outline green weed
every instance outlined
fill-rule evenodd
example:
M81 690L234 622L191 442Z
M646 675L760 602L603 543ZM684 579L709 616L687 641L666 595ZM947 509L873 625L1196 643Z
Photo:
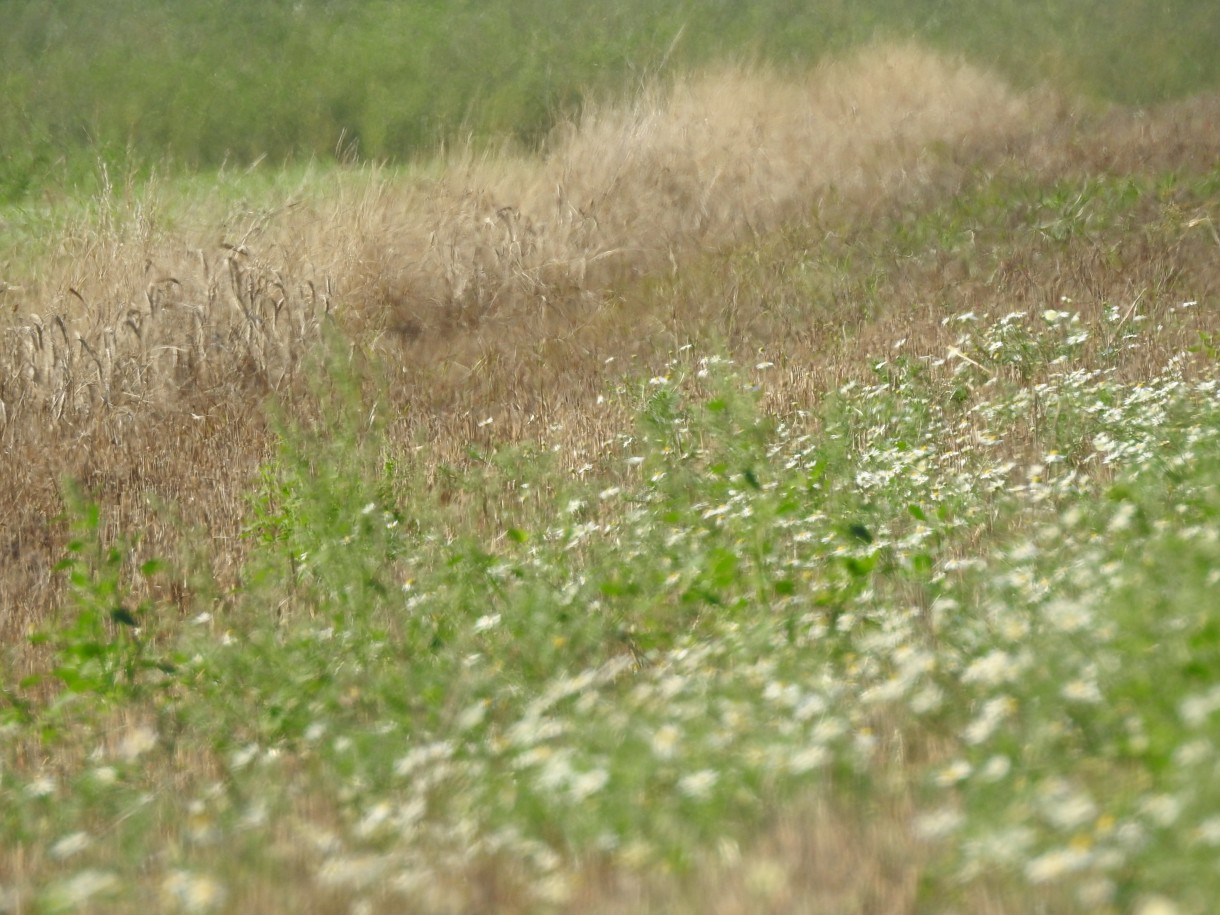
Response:
M164 563L152 558L131 569L130 552L135 544L105 541L99 504L77 498L69 500L73 517L74 536L67 546L68 554L55 569L67 576L68 598L53 625L31 637L31 642L51 648L54 666L48 675L63 686L65 698L87 695L106 700L121 700L138 694L154 684L163 688L174 675L181 659L157 643L166 623L157 617L160 609L151 599L136 600L132 587L159 574Z

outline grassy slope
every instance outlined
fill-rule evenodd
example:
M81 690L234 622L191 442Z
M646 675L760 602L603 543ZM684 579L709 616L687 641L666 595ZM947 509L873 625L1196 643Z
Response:
M197 2L173 7L122 0L11 5L0 41L0 92L7 102L0 112L0 199L15 199L63 183L89 183L101 159L117 171L131 168L212 169L226 162L244 164L267 155L272 162L353 152L377 161L431 154L440 140L471 132L481 138L509 134L533 144L585 95L636 87L662 65L681 70L740 55L803 68L830 52L881 37L920 40L995 68L1023 86L1049 81L1063 89L1128 103L1147 103L1217 84L1220 25L1205 4L1148 2L977 5L967 2L794 3L778 0L746 5L704 1L660 5L631 0L599 4L596 14L571 16L565 4L542 0L497 5L378 2Z
M3 373L6 527L0 897L9 907L265 911L446 910L879 911L1131 909L1155 892L1189 912L1208 908L1217 803L1212 790L1214 494L1217 137L1214 99L1142 116L1085 117L1016 99L988 78L903 48L794 84L736 72L591 117L550 160L466 159L423 185L364 174L314 176L291 190L188 205L174 189L119 188L58 231L51 255L21 273ZM87 493L59 523L66 477ZM111 613L119 606L142 622L138 643ZM817 111L815 144L790 112Z

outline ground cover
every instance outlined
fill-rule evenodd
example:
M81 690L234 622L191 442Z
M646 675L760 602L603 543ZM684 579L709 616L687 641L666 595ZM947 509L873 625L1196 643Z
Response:
M117 186L67 223L8 292L0 435L6 449L0 775L0 907L11 910L592 911L1206 911L1216 892L1214 581L1217 562L1216 100L1203 97L1147 113L1083 112L906 47L873 52L794 87L739 70L591 114L548 159L470 156L420 179L355 170L197 204L165 190Z
M62 188L96 188L100 162L114 174L242 168L264 158L275 166L314 159L406 162L433 157L439 145L474 135L481 142L511 135L530 147L589 99L633 91L654 78L744 59L802 71L829 55L875 41L917 41L999 71L1023 87L1045 84L1111 101L1145 105L1217 85L1218 21L1209 8L1189 0L1027 4L1016 0L984 8L969 2L794 3L778 0L740 5L706 0L660 5L633 0L613 0L579 16L554 0L521 0L493 9L479 3L323 2L186 2L169 9L147 2L66 0L52 7L22 1L11 6L0 45L0 93L9 101L0 112L0 200L32 203L45 194L62 200Z

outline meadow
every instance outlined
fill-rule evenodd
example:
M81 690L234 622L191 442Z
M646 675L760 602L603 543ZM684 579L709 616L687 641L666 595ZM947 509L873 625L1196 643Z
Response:
M97 191L99 163L140 174L243 168L262 160L275 167L312 161L418 162L431 159L440 143L497 146L508 138L527 149L543 143L554 126L590 102L631 94L646 85L723 61L764 62L798 75L828 55L872 41L912 41L993 68L1021 89L1046 84L1125 104L1149 104L1220 86L1220 16L1194 0L1084 0L1033 4L1011 0L984 6L964 0L868 0L864 2L768 0L744 4L705 0L658 4L637 0L610 0L576 15L560 0L513 0L512 4L400 2L396 0L181 0L171 9L141 0L16 0L7 6L0 42L0 203Z
M390 145L330 163L305 139L237 151L199 107L213 153L166 134L125 160L96 161L88 189L55 170L22 173L0 220L0 912L1007 912L1206 913L1220 894L1220 610L1210 602L1220 576L1220 107L1212 58L1175 56L1215 23L1185 15L1124 56L1079 54L1072 9L1051 4L1028 27L1049 41L1000 45L1019 12L949 33L930 5L827 7L824 35L784 4L690 5L662 27L626 2L526 42L545 11L541 2L492 32L568 69L479 108L480 76L452 61L454 108L402 114L453 130L443 148L404 134ZM298 50L367 14L309 2L236 7L283 39L294 80L323 54ZM1120 3L1098 46L1159 23ZM33 13L13 36L86 28L89 18ZM482 7L472 4L433 33L455 43ZM155 115L156 105L123 83L109 100ZM161 23L201 42L211 26L185 16ZM393 23L431 8L360 4ZM1130 73L1145 58L1157 65L1142 88ZM119 23L143 6L111 3Z

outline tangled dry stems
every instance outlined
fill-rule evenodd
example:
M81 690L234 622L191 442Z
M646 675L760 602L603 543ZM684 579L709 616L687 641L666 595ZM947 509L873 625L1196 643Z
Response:
M931 143L954 146L966 138L1000 142L1030 128L1030 106L977 69L949 65L913 48L877 50L859 60L830 66L802 83L740 69L651 90L628 106L600 105L555 137L545 159L466 154L433 181L396 183L374 176L367 186L316 207L290 206L255 219L217 244L159 229L154 199L119 200L114 191L102 202L102 219L61 244L61 261L25 288L4 356L2 398L9 424L77 424L100 411L169 401L184 390L208 390L237 376L270 390L282 388L333 306L353 325L414 338L469 330L488 322L507 327L526 316L581 307L610 285L665 269L693 250L721 247L748 232L763 233L806 210L831 188L883 195L919 168Z

